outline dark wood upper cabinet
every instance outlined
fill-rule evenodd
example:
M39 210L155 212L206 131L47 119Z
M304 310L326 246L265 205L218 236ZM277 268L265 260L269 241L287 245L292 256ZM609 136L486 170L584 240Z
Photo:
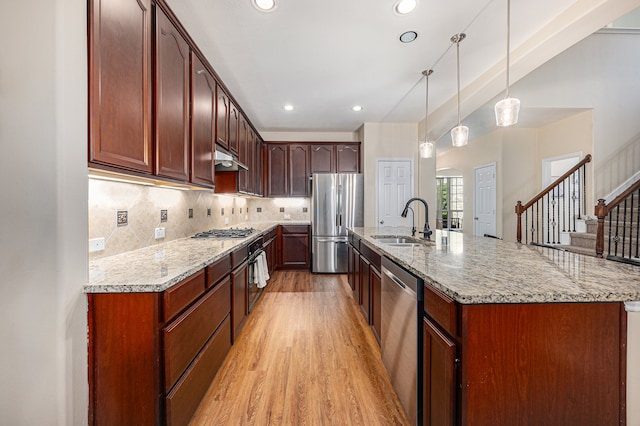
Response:
M321 144L319 145L311 145L311 173L333 173L336 169L335 165L334 144Z
M151 128L152 94L152 17L151 0L124 0L118 1L90 0L88 4L89 10L89 88L90 106L89 145L89 161L149 173L153 172Z
M240 115L238 127L238 158L240 162L246 165L248 158L248 137L249 129L248 124L243 115ZM238 173L238 191L244 193L248 193L248 186L249 172L241 169Z
M199 58L192 51L192 73L191 96L192 100L191 139L192 150L191 161L191 182L208 185L214 185L214 163L213 159L215 126L215 103L216 99L215 90L216 84L213 77Z
M189 46L179 31L160 8L156 6L156 118L155 122L156 160L156 174L184 181L189 181L189 131L190 65L189 56L190 50Z
M288 196L287 160L288 145L280 144L269 144L267 147L266 157L267 165L267 197L283 197Z
M310 157L309 155L310 147L306 144L289 144L289 181L290 187L289 196L309 196Z
M238 136L239 114L240 114L238 109L231 101L230 106L230 110L228 128L228 132L229 150L234 153L238 154Z
M335 146L336 166L336 173L359 173L360 171L359 164L360 166L360 148L359 144L339 144Z
M263 163L264 165L263 156L263 142L256 134L255 143L255 149L254 166L256 171L255 178L254 194L261 196L263 195Z
M221 86L218 83L217 88L217 104L216 113L217 117L216 124L216 142L226 149L229 149L229 129L230 101L229 97Z

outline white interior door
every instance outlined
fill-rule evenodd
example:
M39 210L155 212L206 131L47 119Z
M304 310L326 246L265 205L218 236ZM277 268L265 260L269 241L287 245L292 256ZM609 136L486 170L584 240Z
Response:
M474 235L479 236L486 234L496 236L496 163L491 164L475 168L474 190Z
M406 226L405 220L400 216L405 204L413 195L413 183L412 160L408 159L391 159L389 160L378 160L376 173L377 179L377 226L391 226L393 227Z

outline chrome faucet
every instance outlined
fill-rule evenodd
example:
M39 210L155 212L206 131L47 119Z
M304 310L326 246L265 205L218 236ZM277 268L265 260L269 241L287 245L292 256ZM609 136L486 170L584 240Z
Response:
M428 221L428 204L424 199L415 197L408 200L401 215L404 219L407 216L410 204L414 201L419 201L424 204L425 208L425 222L423 230L419 233L423 234L423 238L430 239L432 232L430 229ZM412 235L416 234L415 233L415 226L412 227Z

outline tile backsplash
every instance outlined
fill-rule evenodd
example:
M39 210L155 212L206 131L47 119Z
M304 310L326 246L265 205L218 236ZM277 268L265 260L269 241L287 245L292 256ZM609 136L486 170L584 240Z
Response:
M197 232L237 225L248 221L301 220L310 220L310 198L255 198L214 194L210 191L184 190L93 179L89 179L89 239L98 238L105 238L105 249L88 254L91 259L117 254L177 239L191 236ZM165 228L165 237L155 240L155 230L158 226ZM123 212L126 212L127 224L122 224Z

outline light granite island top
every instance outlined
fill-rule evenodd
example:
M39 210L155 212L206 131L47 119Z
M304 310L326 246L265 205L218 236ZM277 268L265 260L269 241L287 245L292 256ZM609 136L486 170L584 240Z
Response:
M180 282L243 245L270 231L279 225L309 225L309 221L288 221L251 222L234 225L234 228L252 227L258 231L248 237L228 239L216 238L204 238L198 239L187 237L112 256L97 259L89 261L89 282L83 287L84 293L116 293L161 292Z
M488 238L476 237L456 232L438 231L433 234L431 243L420 247L398 247L385 244L372 237L376 235L410 235L409 228L383 228L367 227L350 229L355 235L415 275L423 279L456 301L463 304L532 303L593 302L628 302L640 300L640 266L631 265L563 251Z

